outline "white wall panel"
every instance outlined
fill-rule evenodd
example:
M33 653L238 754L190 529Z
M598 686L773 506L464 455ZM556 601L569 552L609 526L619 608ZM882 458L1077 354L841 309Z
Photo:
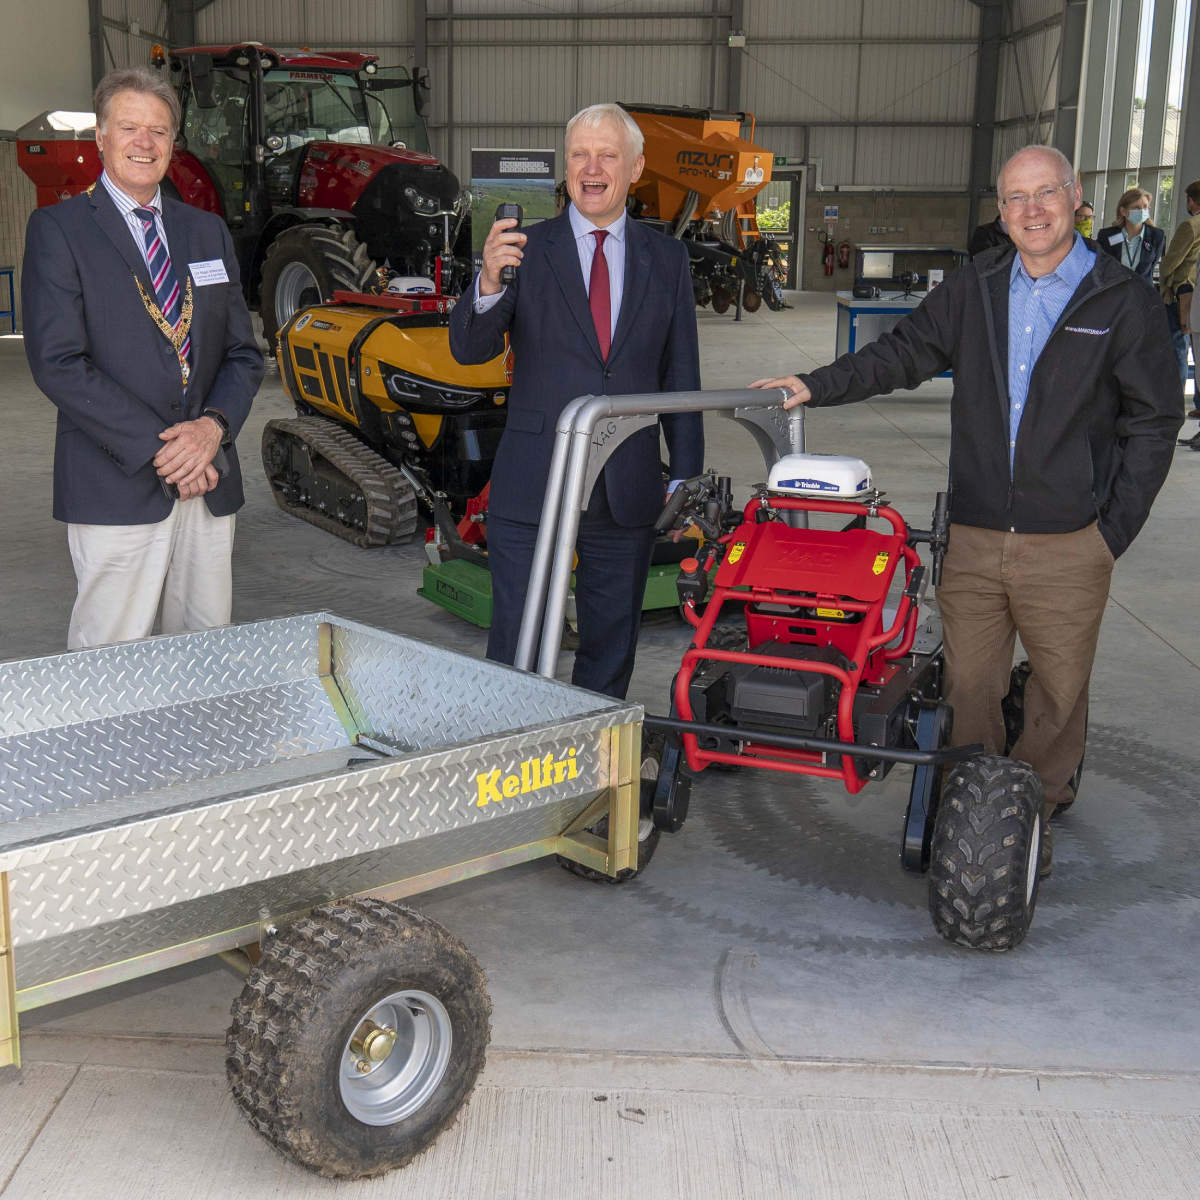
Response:
M757 50L753 61L742 63L742 106L762 119L784 119L801 123L812 121L850 120L854 118L858 80L859 49L852 45L823 47L764 47Z
M852 182L854 161L855 138L850 131L843 129L812 128L809 139L809 158L820 162L820 179L825 187ZM811 187L817 182L815 178L809 181ZM883 179L868 182L884 183Z
M270 45L293 47L303 44L315 48L333 49L350 47L364 50L411 43L415 35L411 3L394 0L340 0L336 4L326 0L216 0L197 15L197 42L220 44L256 39ZM141 0L158 6L161 0Z
M941 46L908 46L902 55L894 47L864 46L862 50L860 101L857 116L859 120L968 120L972 110L977 56L973 48L961 45Z
M1000 120L1053 108L1057 99L1058 54L1061 37L1061 27L1053 26L1002 47L997 91L996 118Z
M497 53L481 48L456 48L454 67L454 101L453 118L456 124L469 124L480 121L530 124L565 119L561 114L571 115L579 66L577 59L581 52L560 48L530 47L507 49L503 56L503 70L498 70Z
M1062 8L1062 0L1013 0L1011 22L1011 28L1019 30L1042 20L1061 16Z
M772 38L819 37L859 38L866 32L861 29L863 0L751 0L745 6L746 31L748 37L756 47Z
M869 185L885 180L888 187L926 187L932 190L958 190L967 187L970 156L970 129L910 129L901 131L884 128L864 128L857 131L857 169L861 176L852 182Z
M918 37L932 42L953 38L974 38L978 36L979 22L979 8L968 0L866 0L864 16L864 37Z

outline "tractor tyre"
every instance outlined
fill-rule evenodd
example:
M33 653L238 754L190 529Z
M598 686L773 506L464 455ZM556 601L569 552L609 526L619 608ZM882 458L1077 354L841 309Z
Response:
M929 903L934 926L945 939L968 948L997 951L1011 950L1023 940L1033 919L1039 887L1038 867L1042 833L1042 785L1036 773L1025 764L997 756L979 756L948 768L935 824L929 878Z
M270 940L234 1005L227 1040L226 1070L234 1098L254 1127L281 1152L320 1176L346 1179L374 1176L406 1164L454 1121L475 1085L490 1035L490 1004L480 966L462 944L437 923L411 909L371 898L321 906Z
M335 290L357 292L363 289L375 271L375 262L367 256L366 246L357 239L351 229L310 223L293 226L279 235L268 249L262 270L260 312L264 335L273 353L278 332L298 309L330 301Z
M586 866L560 855L556 857L559 865L569 872L592 882L610 884L625 883L639 875L649 864L658 846L661 835L649 817L649 806L658 777L664 744L664 735L643 732L641 768L641 803L638 838L638 854L636 867L624 870L613 876ZM608 837L609 819L606 814L586 831L602 839Z
M1005 729L1005 754L1009 755L1023 732L1024 720L1025 692L1032 667L1027 660L1023 660L1012 668L1009 691L1002 701L1002 710ZM1055 815L1065 812L1073 803L1078 794L1086 759L1086 734L1087 728L1085 722L1085 747L1079 762L1068 783L1072 797L1065 803L1056 804Z

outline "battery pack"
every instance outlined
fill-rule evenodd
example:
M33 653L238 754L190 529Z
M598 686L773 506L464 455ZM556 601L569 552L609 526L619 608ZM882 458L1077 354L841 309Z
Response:
M777 730L811 734L817 732L830 712L839 685L832 676L813 671L795 670L748 663L732 664L726 679L729 713L735 721L769 727ZM772 640L753 647L752 654L828 663L844 667L845 657L834 648L788 643Z

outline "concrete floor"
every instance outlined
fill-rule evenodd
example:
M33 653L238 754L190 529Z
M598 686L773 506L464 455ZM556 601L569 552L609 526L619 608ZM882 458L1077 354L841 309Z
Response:
M1195 618L1195 510L1200 500L1200 456L1182 448L1148 525L1116 571L1094 677L1085 790L1056 833L1056 860L1027 943L1007 956L973 954L942 943L929 922L924 881L901 872L896 859L909 778L905 769L854 798L832 785L762 773L702 775L685 830L663 841L649 872L626 887L591 886L542 861L422 896L419 906L463 938L485 967L494 1004L492 1051L478 1090L459 1123L407 1171L370 1184L326 1184L273 1155L236 1112L224 1088L221 1043L239 978L215 959L25 1015L23 1071L0 1074L0 1194L15 1197L388 1195L433 1197L698 1197L1192 1197L1200 1162L1200 1029L1196 699L1200 691L1200 631ZM268 495L256 453L262 423L290 411L276 377L268 377L241 442L250 498L237 527L235 620L322 609L481 655L485 636L416 597L422 547L360 551L280 514ZM6 437L0 507L0 659L61 650L74 587L63 531L49 519L53 408L32 389L19 338L0 339L0 393ZM910 393L808 417L809 448L859 454L910 521L923 525L946 472L948 382L938 380ZM835 341L832 299L801 294L787 313L700 318L704 386L718 388L827 361ZM657 713L687 637L669 613L647 619L631 696ZM725 420L708 418L709 461L747 485L764 475L750 440Z

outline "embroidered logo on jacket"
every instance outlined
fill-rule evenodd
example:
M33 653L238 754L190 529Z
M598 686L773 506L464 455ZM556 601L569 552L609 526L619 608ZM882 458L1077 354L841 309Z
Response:
M1064 326L1065 331L1093 336L1103 336L1109 333L1111 327L1102 329L1077 326Z

